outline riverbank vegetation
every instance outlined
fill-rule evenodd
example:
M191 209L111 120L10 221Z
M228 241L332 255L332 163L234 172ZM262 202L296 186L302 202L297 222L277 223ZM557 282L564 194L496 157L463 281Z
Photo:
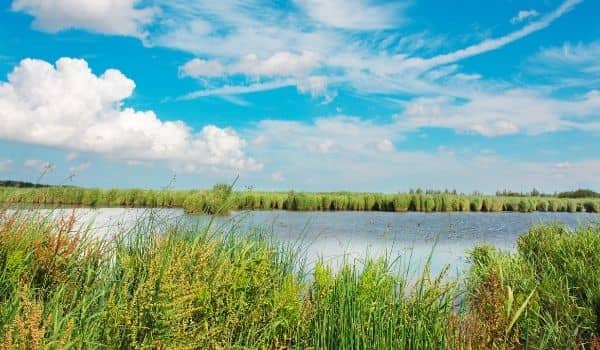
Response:
M418 276L410 276L396 265L397 257L386 257L358 262L349 261L334 270L324 263L304 267L295 247L280 247L259 231L247 233L219 232L207 228L173 227L161 231L148 224L140 224L131 232L101 240L76 227L74 217L51 221L22 212L0 214L0 344L4 349L179 349L469 349L598 349L600 317L600 276L596 270L600 260L600 227L582 228L573 233L559 226L534 227L519 239L517 252L509 254L497 251L490 247L478 247L471 255L471 267L463 281L455 281L444 275L431 277L427 268Z
M569 198L541 196L506 196L457 194L452 192L415 191L393 194L341 192L279 192L235 191L229 185L216 185L210 190L153 190L131 189L103 189L68 187L24 188L0 187L0 203L17 204L88 206L95 207L179 207L190 213L226 213L231 210L288 210L311 211L379 211L402 212L408 211L429 212L444 212L457 211L488 212L513 211L523 212L540 211L563 212L600 212L600 198Z

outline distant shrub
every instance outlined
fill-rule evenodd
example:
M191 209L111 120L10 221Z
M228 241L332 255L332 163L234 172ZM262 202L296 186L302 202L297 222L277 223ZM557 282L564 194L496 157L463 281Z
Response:
M562 192L557 195L560 198L600 198L600 193L594 191L589 189L577 189L579 190Z

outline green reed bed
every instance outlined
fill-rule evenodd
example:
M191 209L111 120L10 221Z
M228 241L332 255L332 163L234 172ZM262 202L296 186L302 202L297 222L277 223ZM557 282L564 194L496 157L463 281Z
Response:
M335 272L326 263L318 263L305 275L295 247L280 247L259 231L242 234L184 227L158 228L151 224L140 224L131 232L99 240L76 227L74 218L51 221L22 212L0 214L0 347L7 349L433 349L598 349L600 311L600 228L581 228L575 234L557 226L535 227L520 238L517 253L503 253L488 247L478 247L471 255L472 264L464 282L451 280L445 275L431 276L426 268L420 276L410 276L395 267L396 256L367 260L363 263L345 262Z
M561 226L537 226L518 238L516 253L499 252L492 247L485 246L476 248L471 255L472 266L468 275L469 303L471 315L479 319L474 328L487 335L486 339L479 337L474 338L487 344L498 343L507 343L511 349L526 346L533 349L600 349L600 254L600 227L582 227L574 233ZM516 312L520 312L518 319L511 323Z
M405 279L393 272L386 260L371 260L363 269L348 263L336 274L327 265L319 265L311 275L302 274L298 257L291 250L276 246L261 234L214 234L207 230L172 228L160 235L150 226L140 226L133 232L107 240L98 240L76 229L73 218L56 222L36 218L27 213L5 214L0 219L0 345L7 349L140 349L145 348L178 349L376 349L402 348L413 349L439 349L450 342L446 329L455 285L423 276L416 287L409 287Z
M513 211L518 212L546 211L555 212L585 212L596 213L600 212L600 198L563 198L544 196L517 197L513 196L462 195L447 193L428 194L424 193L400 193L394 194L339 192L277 192L233 191L228 185L217 185L210 190L153 190L131 189L89 189L70 187L28 188L16 188L0 187L0 203L19 204L64 205L103 207L179 207L190 213L226 213L231 210L284 210L307 211L378 211L401 212L411 211L424 212L449 212L453 211L488 212Z

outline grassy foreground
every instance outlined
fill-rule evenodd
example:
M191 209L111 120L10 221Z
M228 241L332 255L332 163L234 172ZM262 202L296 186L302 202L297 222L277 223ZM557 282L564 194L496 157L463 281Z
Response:
M232 191L228 185L217 185L211 190L189 190L89 189L70 187L28 188L0 187L0 203L19 204L68 205L86 206L163 207L182 207L189 213L224 213L230 210L274 210L325 211L334 210L403 212L407 211L432 212L467 211L482 212L516 211L523 212L540 211L563 212L600 212L600 198L563 198L543 196L496 196L455 194L447 192L443 193L401 193L395 194L336 192L317 193L301 192L276 192Z
M534 227L519 239L517 254L506 254L489 247L479 247L472 252L472 266L464 281L453 281L443 276L430 276L427 270L416 279L397 272L390 258L368 260L363 266L348 262L335 273L326 264L317 264L309 275L299 272L300 262L291 249L277 247L262 235L212 235L209 230L173 228L160 235L148 225L109 241L94 239L75 227L73 218L55 222L35 218L28 214L3 212L0 216L0 347L7 349L413 349L600 349L600 273L600 228L581 228L574 234L558 226Z

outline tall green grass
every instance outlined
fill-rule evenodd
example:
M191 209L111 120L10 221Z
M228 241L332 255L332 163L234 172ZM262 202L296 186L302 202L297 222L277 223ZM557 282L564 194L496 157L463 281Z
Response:
M284 210L307 211L378 211L401 212L409 211L432 212L468 211L479 212L496 212L505 211L526 212L539 211L600 213L600 198L582 198L572 199L552 197L526 197L504 196L464 195L448 193L401 193L395 194L336 192L278 192L232 191L231 187L226 185L217 185L209 190L153 190L131 189L90 189L67 187L29 188L16 188L0 187L0 203L21 204L92 206L99 207L179 207L190 213L226 214L231 210Z
M363 268L347 263L335 274L327 265L318 265L311 275L302 274L295 251L274 245L264 234L218 234L207 229L172 228L165 233L154 232L152 226L142 226L127 235L118 235L110 241L94 239L83 232L76 232L73 219L55 222L20 214L3 214L0 222L0 342L6 348L48 349L93 348L125 349L148 348L247 349L386 349L390 348L437 349L451 343L446 331L446 321L453 310L454 285L424 276L414 289L384 260L372 260Z
M57 221L35 217L26 212L1 212L0 218L0 344L6 349L394 349L597 349L599 344L600 258L600 227L579 229L575 234L559 226L535 227L520 238L517 253L502 253L490 247L479 247L471 253L472 266L467 274L466 286L443 275L431 276L426 268L420 276L412 278L395 267L396 257L368 259L362 265L347 261L335 271L325 263L317 263L309 274L305 274L295 249L278 246L260 231L244 233L221 233L208 228L172 227L159 229L153 224L140 224L131 232L100 240L77 228L73 217Z
M472 266L468 276L469 295L468 302L474 316L479 319L478 330L480 334L486 334L491 341L508 343L515 347L526 345L533 349L600 349L600 343L600 259L600 227L582 227L574 233L562 226L552 225L534 227L518 239L517 252L512 254L497 251L492 247L479 247L472 252ZM511 327L512 316L524 305L522 312Z

